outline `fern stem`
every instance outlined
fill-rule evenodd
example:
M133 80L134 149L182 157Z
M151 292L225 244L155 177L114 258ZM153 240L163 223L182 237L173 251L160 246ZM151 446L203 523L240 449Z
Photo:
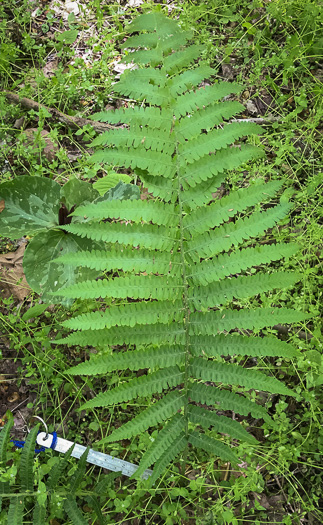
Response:
M177 190L178 194L179 216L180 242L179 244L182 269L183 295L183 303L185 315L184 319L185 335L185 347L184 380L184 408L185 430L186 439L188 439L189 433L188 422L189 424L188 412L189 372L189 362L190 358L189 343L189 318L190 314L189 305L189 295L188 291L189 287L186 272L186 264L184 252L184 235L183 212L183 205L181 197L182 190L181 187L181 183L179 174L178 155L178 146L177 148L178 141L176 140L177 177L178 185ZM187 453L187 446L183 455L182 472L184 475ZM176 133L174 138L176 139Z

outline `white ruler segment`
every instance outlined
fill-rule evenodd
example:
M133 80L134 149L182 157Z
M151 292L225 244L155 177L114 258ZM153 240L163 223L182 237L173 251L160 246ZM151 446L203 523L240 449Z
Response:
M118 458L90 449L87 458L87 462L109 470L117 472L120 471L123 475L130 476L138 469L138 466L134 464ZM40 432L37 436L37 444L46 448L51 448L54 436L45 432ZM58 437L55 445L54 450L61 453L66 453L70 447L74 445L74 442ZM86 447L76 443L74 449L72 452L71 456L79 459L86 450ZM142 479L146 479L152 474L152 470L147 469L142 475Z

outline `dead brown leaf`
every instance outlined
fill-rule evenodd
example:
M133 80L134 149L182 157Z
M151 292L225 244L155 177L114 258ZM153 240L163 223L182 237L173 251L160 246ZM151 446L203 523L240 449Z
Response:
M0 214L5 208L5 202L3 198L1 201L0 199Z
M14 252L0 255L0 286L1 296L4 298L9 298L12 294L18 301L22 301L31 291L24 274L22 264L24 251L26 245L23 244Z

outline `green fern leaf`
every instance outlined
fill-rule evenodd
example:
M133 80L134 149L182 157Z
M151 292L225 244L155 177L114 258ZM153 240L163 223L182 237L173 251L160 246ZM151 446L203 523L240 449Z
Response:
M164 300L177 298L183 287L181 283L178 279L168 276L124 276L108 281L86 281L61 289L57 292L53 292L53 295L64 295L65 297L80 298L86 299L100 297L104 298L107 297L122 298L131 297L134 299L157 299Z
M140 251L129 247L121 247L116 246L106 251L95 250L91 251L83 251L66 254L53 261L74 266L84 266L98 270L103 270L108 271L120 269L126 272L129 271L137 273L145 272L148 273L155 273L166 274L172 271L172 275L180 272L180 259L176 253L170 254L162 252L154 252L142 249Z
M240 138L251 133L258 133L263 132L261 127L252 123L242 123L238 123L228 124L222 129L213 130L205 136L201 135L193 141L186 141L180 149L179 147L180 163L180 167L185 166L199 159L205 155L207 155L215 150L219 150L225 147Z
M260 308L252 310L245 309L237 310L209 311L206 315L200 312L193 313L190 318L190 323L192 326L192 332L196 335L212 335L218 331L229 330L236 328L255 329L259 329L268 326L273 326L278 323L297 322L305 320L309 318L309 314L285 308Z
M184 217L183 222L184 226L193 236L197 234L202 233L211 228L218 226L223 222L227 221L237 213L245 210L249 207L254 206L266 198L274 196L276 192L280 189L282 185L281 181L275 181L267 184L255 184L249 187L237 191L211 204L207 207L199 208Z
M174 164L168 155L153 151L148 152L142 147L137 150L131 151L125 148L98 151L90 157L90 161L94 163L113 164L120 167L136 169L137 168L149 171L152 175L159 175L162 169L163 176L170 179L174 174L175 168Z
M165 324L174 321L180 321L183 319L182 302L178 301L172 301L144 302L132 303L121 306L112 306L104 312L98 311L80 315L64 322L63 325L72 329L82 327L83 330L95 330L105 328L110 328L114 326L133 326L141 324L150 324L161 323Z
M203 428L207 429L211 427L218 432L228 434L235 439L237 439L254 444L258 441L242 427L238 422L223 416L218 416L216 413L194 405L189 406L189 421L202 426Z
M76 332L63 339L55 341L56 344L65 344L98 346L107 345L113 345L134 344L138 345L145 344L184 344L185 340L185 326L180 323L174 323L167 326L167 332L165 332L165 325L161 324L149 325L142 325L131 328L127 327L116 327L109 329L95 330L86 330L82 332Z
M88 504L95 512L98 522L97 520L97 525L107 525L106 519L104 517L102 513L101 506L99 500L96 496L92 495L85 498Z
M204 65L205 66L200 66L190 70L185 71L179 74L172 78L169 84L170 93L172 97L182 94L186 91L198 85L205 79L211 76L216 74L216 71L209 67Z
M177 233L171 228L148 224L138 225L134 224L116 223L111 224L103 223L91 223L90 230L87 223L78 224L64 225L64 230L76 234L83 238L86 237L93 240L109 242L118 242L121 244L136 246L153 250L157 249L162 250L169 250L176 249L179 241L173 235Z
M239 147L233 147L219 150L215 154L203 157L185 167L180 170L180 176L182 184L186 191L183 194L183 202L191 207L190 208L194 209L210 201L210 195L212 191L209 186L211 184L217 189L225 179L225 170L234 169L247 162L253 159L259 158L263 156L263 151L251 145L246 145ZM218 175L216 179L213 178Z
M213 307L216 305L222 305L230 301L235 297L240 299L254 296L254 295L278 288L282 289L290 286L302 278L301 274L284 272L270 274L265 274L259 273L254 275L234 277L223 281L218 281L207 286L201 287L196 287L193 292L189 291L190 298L196 309L201 309L201 307Z
M4 463L6 461L7 455L7 449L10 436L10 432L14 424L14 420L13 417L9 417L7 422L3 429L1 430L0 435L0 463Z
M224 97L234 93L238 93L243 89L240 85L233 83L223 82L209 86L206 86L195 91L190 91L178 97L176 101L176 105L174 108L174 115L176 119L189 113L189 114L195 111L199 108L205 107L216 102Z
M39 425L37 425L29 432L22 450L21 455L19 471L19 474L21 482L21 488L23 492L33 492L34 488L34 476L33 467L35 455L35 447L36 437L39 430Z
M88 521L85 518L82 512L77 505L76 500L74 495L67 495L66 499L64 503L64 508L67 514L73 525L88 525Z
M249 337L236 334L231 334L228 336L223 334L215 335L193 336L190 337L190 349L192 354L198 356L204 353L209 357L237 355L258 356L279 356L289 358L294 358L299 356L300 352L294 347L274 337L268 336L264 338L260 337Z
M204 109L196 111L190 119L184 119L181 121L176 129L176 135L181 140L190 140L200 135L201 130L211 128L222 123L224 119L228 119L237 113L241 112L244 108L242 104L235 102L224 102L209 108L206 112Z
M208 453L213 454L219 457L225 461L229 461L234 463L238 463L238 459L234 452L230 448L230 447L219 441L209 436L200 433L196 431L190 431L188 440L194 447L202 449Z
M191 267L192 273L187 274L190 279L191 277L194 284L206 285L213 282L238 273L249 268L284 258L288 258L295 254L299 250L299 246L295 244L289 244L279 243L249 248L239 249L229 254L219 255L211 260L206 260L197 265Z
M167 423L160 431L150 446L143 455L137 470L131 477L140 478L144 471L148 468L160 458L165 450L171 449L177 441L179 436L182 435L185 425L185 420L183 416L177 413Z
M77 469L69 479L68 490L71 494L75 494L76 491L84 478L85 473L86 469L86 465L88 454L90 449L89 445L84 452L82 454L77 464Z
M172 461L186 448L188 441L186 436L184 432L177 436L176 442L173 442L171 447L164 451L155 464L154 468L153 473L150 478L150 485L153 485L158 478L159 478L161 474Z
M156 392L160 393L163 389L176 386L183 381L184 375L177 366L166 368L153 372L148 375L133 379L109 391L101 393L94 398L82 405L82 409L100 406L106 406L131 400L137 397L149 396Z
M41 505L37 502L36 502L33 513L33 525L44 525L46 522L46 518L47 514L45 505Z
M275 424L268 414L265 408L250 400L241 395L235 394L228 390L221 389L208 386L201 383L194 383L190 388L188 394L191 399L196 402L209 405L219 405L224 410L229 410L240 414L246 416L250 414L257 419L261 418L273 426Z
M309 315L286 308L270 308L238 309L239 301L274 289L293 285L301 276L258 267L294 255L299 248L295 245L275 244L273 239L266 245L257 245L259 237L285 217L291 206L283 200L262 206L282 189L282 182L255 183L215 200L214 195L225 181L227 172L262 156L263 149L239 142L248 134L261 134L262 129L253 123L232 121L232 117L244 107L230 96L243 88L235 83L223 82L209 85L215 70L195 63L202 52L202 47L186 45L193 33L182 31L175 22L156 12L141 16L129 26L130 31L140 32L123 44L129 50L124 63L135 63L114 86L115 92L144 102L141 106L99 113L92 118L115 124L123 123L127 126L104 133L93 141L93 146L98 148L91 161L132 169L139 182L154 196L142 201L103 202L81 207L73 213L83 220L63 227L78 236L109 243L106 251L83 252L61 260L73 265L85 265L104 271L103 280L82 282L58 292L60 296L95 299L109 297L109 306L105 310L81 315L67 321L64 325L77 331L59 343L98 346L104 350L91 359L71 369L72 374L104 374L118 370L147 368L147 375L124 380L119 386L87 402L85 408L115 404L159 393L158 399L139 415L112 433L105 441L133 436L163 421L165 425L144 455L137 471L137 478L155 461L153 482L189 442L229 461L237 460L231 448L209 436L190 431L190 425L201 425L246 441L255 442L238 423L196 406L194 402L205 403L271 421L264 408L242 396L226 390L204 385L200 381L245 387L288 395L296 395L275 378L235 364L218 362L214 358L222 356L268 356L297 357L298 351L273 337L241 336L231 330L259 330L268 325L305 321ZM233 309L221 307L234 301ZM113 299L125 299L125 305ZM103 310L103 301L99 301L99 309ZM118 277L108 274L117 271ZM161 391L174 388L171 393Z
M178 216L178 212L174 206L172 205L160 202L144 201L136 201L126 200L120 201L117 200L113 201L106 201L96 204L90 204L78 207L71 215L80 216L85 216L92 219L104 219L111 218L132 221L139 223L143 221L148 222L152 222L158 225L170 226L173 225Z
M184 348L180 346L162 346L125 352L115 352L111 355L104 356L100 355L67 370L67 374L78 375L93 375L104 374L111 371L128 369L133 370L137 370L146 368L163 367L167 367L176 365L181 366L184 362L186 353Z
M107 437L100 441L100 444L124 439L128 439L133 436L142 433L150 427L156 425L161 422L166 420L175 414L183 406L183 397L176 391L172 391L160 400L156 402L131 420L114 431Z
M70 446L70 448L65 452L63 457L60 458L59 462L52 467L49 473L47 484L48 488L51 490L55 490L59 482L62 478L64 479L63 473L68 464L70 458L75 446L75 444L74 444Z
M11 499L7 517L7 525L20 525L23 523L24 499L22 496L12 497Z
M187 253L196 252L199 257L208 258L218 254L222 251L230 249L233 246L237 246L243 241L264 233L267 229L271 228L286 216L291 207L290 203L284 203L268 210L264 212L254 212L251 216L244 219L240 219L235 223L230 222L221 226L215 230L198 235L186 244L187 248Z
M211 361L206 361L200 358L193 358L191 364L191 372L194 377L207 381L219 382L230 385L238 385L246 387L248 389L258 389L269 392L276 392L284 395L295 396L298 394L289 389L281 382L274 378L253 370L243 368L237 365L220 363Z

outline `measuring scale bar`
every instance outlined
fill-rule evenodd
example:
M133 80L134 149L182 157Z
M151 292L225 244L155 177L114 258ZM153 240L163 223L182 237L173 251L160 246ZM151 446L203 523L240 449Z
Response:
M113 457L107 454L90 449L87 458L87 462L109 470L117 472L120 471L123 475L130 476L138 469L138 466L134 464L118 458ZM36 443L47 448L51 448L54 436L45 432L40 432L37 436ZM74 442L58 437L54 449L56 452L66 453L74 443ZM86 447L76 443L75 446L71 454L71 456L79 459L86 450ZM147 479L152 474L152 470L146 469L142 475L142 479Z

